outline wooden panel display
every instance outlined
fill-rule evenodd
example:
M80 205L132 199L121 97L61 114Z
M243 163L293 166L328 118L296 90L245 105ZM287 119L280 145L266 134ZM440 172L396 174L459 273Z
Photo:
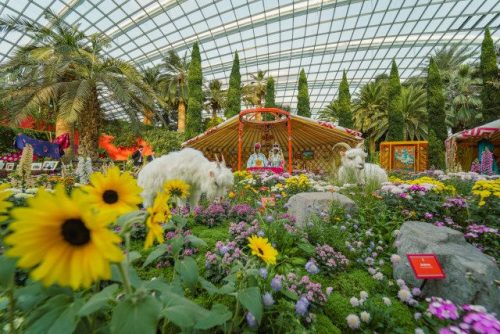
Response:
M428 141L395 141L393 142L382 142L380 145L380 165L387 170L402 170L418 172L419 171L425 171L428 167Z

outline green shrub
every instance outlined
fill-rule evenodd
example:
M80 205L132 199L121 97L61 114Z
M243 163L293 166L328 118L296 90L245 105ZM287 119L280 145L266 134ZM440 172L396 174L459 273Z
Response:
M150 144L157 157L167 154L170 152L180 150L184 138L183 134L174 131L170 131L164 128L153 128L149 130L142 133L143 139L149 144Z
M364 270L356 269L348 272L343 272L337 275L332 282L332 286L334 290L349 298L356 295L359 295L359 292L364 291L369 293L376 290L380 283L374 279Z
M363 308L371 314L370 328L378 332L393 333L413 333L415 328L415 322L412 310L407 306L396 299L391 298L391 305L389 306L384 304L382 295L375 295L369 297Z
M15 138L17 134L21 133L33 138L46 141L49 141L54 135L52 132L18 128L9 127L0 125L0 154L16 151L16 149L13 144Z
M314 326L314 332L320 334L340 334L342 333L340 329L334 325L328 317L322 314L318 314L315 321Z
M344 333L347 327L346 319L348 315L357 311L354 307L352 307L349 301L350 297L345 297L335 291L330 295L327 303L324 307L324 312L334 325L338 327Z

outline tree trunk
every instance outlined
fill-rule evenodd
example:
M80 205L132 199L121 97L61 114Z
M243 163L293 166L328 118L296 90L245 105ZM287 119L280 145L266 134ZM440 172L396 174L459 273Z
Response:
M79 154L86 157L97 158L98 154L98 146L100 131L100 127L102 122L100 108L97 96L97 91L95 87L93 87L93 91L88 103L86 112L82 112L79 116Z
M186 111L185 103L183 102L179 102L178 109L178 132L181 133L185 133Z
M154 112L151 110L147 108L144 108L143 113L144 117L143 124L148 125L152 125L154 118Z

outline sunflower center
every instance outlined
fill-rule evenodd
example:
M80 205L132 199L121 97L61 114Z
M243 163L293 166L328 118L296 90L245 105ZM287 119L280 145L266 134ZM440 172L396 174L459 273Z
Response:
M104 202L108 204L113 204L117 202L118 200L118 193L114 190L106 190L103 194L102 199L103 197Z
M81 219L77 218L72 218L74 219L69 219L64 222L62 226L62 233L63 237L66 241L72 245L77 246L81 246L87 244L90 240L90 232L85 225Z
M259 251L260 255L264 255L264 253L262 249L260 248L258 248L258 253Z

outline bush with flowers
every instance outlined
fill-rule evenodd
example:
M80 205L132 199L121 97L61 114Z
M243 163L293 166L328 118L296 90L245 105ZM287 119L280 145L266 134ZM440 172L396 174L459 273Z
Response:
M193 209L177 206L178 200L188 197L190 187L178 179L166 184L151 207L140 209L140 190L131 174L112 167L90 177L88 185L65 187L63 179L40 181L36 188L22 190L0 183L0 237L0 322L4 332L61 333L107 332L112 333L171 333L182 332L233 333L271 332L278 333L461 333L486 333L499 324L494 311L471 305L458 306L447 300L425 295L422 291L392 278L392 265L402 260L396 253L395 238L404 219L420 219L439 226L447 226L464 232L467 240L489 254L499 254L498 211L497 181L490 176L468 173L447 174L436 171L421 173L400 173L376 193L371 193L357 187L334 187L325 178L303 173L297 175L235 172L235 188L230 190L227 200L216 203L202 202L202 206ZM310 219L305 226L298 226L294 218L286 213L286 201L294 193L312 190L321 191L340 191L357 202L358 211L349 213L336 205ZM261 206L261 197L275 197L275 206Z

